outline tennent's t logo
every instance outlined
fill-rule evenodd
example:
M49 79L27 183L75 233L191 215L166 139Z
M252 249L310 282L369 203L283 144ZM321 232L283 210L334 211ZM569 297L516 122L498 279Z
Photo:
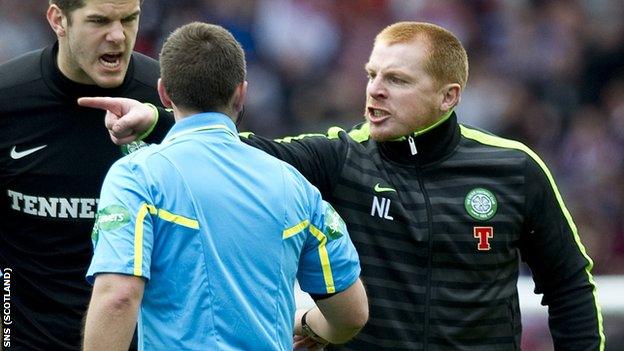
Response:
M481 251L486 251L491 249L489 241L490 238L493 238L493 227L473 227L473 232L474 238L480 239L477 245L477 249Z

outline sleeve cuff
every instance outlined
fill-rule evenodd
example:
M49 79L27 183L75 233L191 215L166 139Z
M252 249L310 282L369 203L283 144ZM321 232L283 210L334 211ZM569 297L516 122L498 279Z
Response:
M148 137L154 129L156 127L159 117L158 109L152 104L148 103L144 103L144 105L148 106L152 109L154 118L152 123L148 129L142 134L139 136L137 140L142 140Z

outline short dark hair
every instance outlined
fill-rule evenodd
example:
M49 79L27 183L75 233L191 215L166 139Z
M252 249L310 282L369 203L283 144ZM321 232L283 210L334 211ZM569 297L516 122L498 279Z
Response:
M242 47L232 34L221 26L198 22L194 22L183 26L172 32L165 42L160 53L161 80L172 102L178 106L202 112L215 111L220 111L224 108L228 108L236 87L245 80L246 72L245 56Z
M85 0L49 0L49 5L55 5L67 16L68 22L71 26L72 22L71 14L74 10L79 9L85 6ZM141 5L144 0L140 0Z
M83 7L85 4L84 0L49 0L49 4L58 6L62 11L66 13L70 13L74 10Z

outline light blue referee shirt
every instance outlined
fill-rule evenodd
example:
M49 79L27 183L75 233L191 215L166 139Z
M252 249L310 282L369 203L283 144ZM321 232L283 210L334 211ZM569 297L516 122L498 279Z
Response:
M225 114L205 113L185 118L177 122L161 144L148 147L121 159L112 166L104 182L93 237L95 252L86 277L91 283L98 273L118 273L143 277L147 281L138 321L139 350L291 350L295 304L293 289L296 277L304 291L314 294L324 294L342 291L355 282L361 272L358 257L342 220L329 204L322 200L319 191L291 166L240 141L233 123Z

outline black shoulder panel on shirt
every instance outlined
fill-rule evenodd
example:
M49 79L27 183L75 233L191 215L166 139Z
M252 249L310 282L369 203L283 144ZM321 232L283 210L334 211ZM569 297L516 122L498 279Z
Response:
M154 77L160 77L159 65L157 60L135 51L132 55L134 62L135 71L134 74L134 79L139 82L155 89L158 81L154 81Z
M8 88L12 88L17 85L29 82L33 80L41 78L40 62L43 49L38 49L10 60L0 65L0 90Z

